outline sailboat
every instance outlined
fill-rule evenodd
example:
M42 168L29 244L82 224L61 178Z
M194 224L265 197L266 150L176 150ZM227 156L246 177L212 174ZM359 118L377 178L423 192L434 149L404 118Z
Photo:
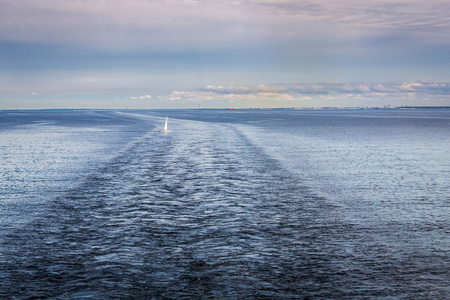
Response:
M165 125L163 130L160 131L166 133L170 132L169 128L168 130L168 117L166 117Z

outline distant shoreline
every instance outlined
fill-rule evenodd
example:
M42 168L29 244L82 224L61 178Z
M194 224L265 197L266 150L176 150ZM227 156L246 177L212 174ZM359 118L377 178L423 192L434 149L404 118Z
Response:
M407 109L450 109L450 106L383 106L377 107L288 107L282 108L284 107L276 108L233 108L231 109L229 108L225 109L231 111L240 110L384 110ZM221 108L210 108L216 110L224 110ZM206 108L203 110L211 110Z
M450 106L400 106L402 107L398 107L398 109L450 109Z
M236 108L166 108L105 108L46 108L38 109L34 108L26 109L28 108L20 109L0 109L0 112L9 112L32 111L102 111L128 111L151 110L159 111L160 110L225 110L229 111L244 110L384 110L407 109L450 109L450 106L382 106L377 107L266 107L258 107Z

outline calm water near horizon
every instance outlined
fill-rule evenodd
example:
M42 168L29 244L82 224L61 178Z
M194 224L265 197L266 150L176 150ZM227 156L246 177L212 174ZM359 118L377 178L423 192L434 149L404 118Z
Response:
M122 110L0 111L0 299L382 299L450 299L450 182L450 109L418 109L414 110L334 110L312 111L290 110ZM170 134L160 133L166 116L169 120Z

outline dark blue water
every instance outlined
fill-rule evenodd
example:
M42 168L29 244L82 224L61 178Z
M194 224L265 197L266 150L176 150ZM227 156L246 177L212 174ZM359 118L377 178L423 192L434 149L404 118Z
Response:
M205 111L180 110L176 111L44 111L0 112L0 298L25 299L312 299L344 298L445 299L450 297L449 184L450 110L318 111ZM167 114L172 133L159 133Z

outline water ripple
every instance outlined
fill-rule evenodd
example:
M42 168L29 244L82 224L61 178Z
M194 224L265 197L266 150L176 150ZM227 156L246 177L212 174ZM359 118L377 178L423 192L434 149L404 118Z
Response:
M414 295L419 298L448 295L448 290L437 284L432 287L434 265L419 253L401 254L401 249L391 249L377 239L371 240L373 228L365 228L340 220L336 207L311 193L302 182L253 145L233 126L208 124L199 122L183 122L183 128L168 135L152 131L95 172L78 186L56 199L27 227L19 227L6 234L1 273L6 284L0 295L22 298L85 299L201 299L271 299L401 297ZM440 254L442 261L448 260L444 249Z

